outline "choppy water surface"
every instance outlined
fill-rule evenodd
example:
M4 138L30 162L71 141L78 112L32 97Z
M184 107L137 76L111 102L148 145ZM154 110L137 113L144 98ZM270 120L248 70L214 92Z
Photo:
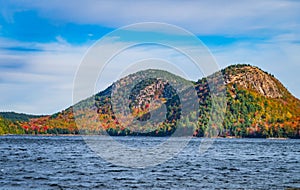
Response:
M232 189L236 188L247 189L277 189L300 188L300 140L242 139L216 139L212 147L203 154L198 154L200 139L192 139L189 145L183 152L172 159L158 166L141 169L127 168L110 164L93 153L79 136L64 136L52 137L30 136L1 136L0 141L0 189L92 189L108 189L112 188L123 189L139 188L143 189L152 188L160 189L164 188L181 189L204 189L225 188ZM117 137L127 145L131 143L135 146L156 144L164 138L140 137Z

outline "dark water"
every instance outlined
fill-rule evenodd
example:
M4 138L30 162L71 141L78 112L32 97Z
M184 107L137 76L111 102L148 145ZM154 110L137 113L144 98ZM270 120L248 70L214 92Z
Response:
M133 188L150 189L213 189L217 188L222 189L279 189L300 188L300 140L279 140L257 139L216 139L212 147L203 154L198 154L200 139L193 139L187 148L180 154L166 162L157 166L143 169L138 169L116 166L105 161L93 153L79 136L65 137L3 136L0 139L0 189L113 189L129 189ZM164 138L119 137L123 141L132 142L136 144L145 144L157 143L157 139Z

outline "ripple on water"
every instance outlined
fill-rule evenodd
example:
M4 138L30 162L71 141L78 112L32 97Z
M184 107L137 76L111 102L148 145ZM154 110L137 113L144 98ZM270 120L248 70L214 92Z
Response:
M180 154L164 163L150 168L137 169L122 167L111 164L100 158L92 152L80 137L30 137L9 136L0 138L0 186L4 189L93 189L130 189L134 188L153 189L173 188L178 189L212 189L216 188L243 189L271 189L300 188L300 171L299 167L300 157L300 140L271 141L266 139L216 139L212 147L202 155L197 152L201 139L193 139L187 148L183 150ZM119 142L142 147L156 145L162 139L150 138L138 138L128 137L124 138L120 137ZM112 152L112 156L118 156L117 153Z

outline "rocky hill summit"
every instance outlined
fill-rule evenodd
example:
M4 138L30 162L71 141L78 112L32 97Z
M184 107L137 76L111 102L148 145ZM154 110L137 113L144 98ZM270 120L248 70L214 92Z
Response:
M273 98L280 98L284 96L284 95L288 93L287 91L279 81L271 75L263 71L257 67L252 66L248 65L237 65L235 66L231 66L223 70L224 80L226 84L236 84L246 89L250 89L266 97Z

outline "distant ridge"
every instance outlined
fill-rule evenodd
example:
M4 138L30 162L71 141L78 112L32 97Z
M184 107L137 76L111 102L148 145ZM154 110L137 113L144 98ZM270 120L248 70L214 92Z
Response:
M44 116L42 115L35 115L22 113L10 112L0 112L0 117L2 117L2 118L10 120L14 122L17 121L24 121L28 122L30 119L34 118L38 118Z

